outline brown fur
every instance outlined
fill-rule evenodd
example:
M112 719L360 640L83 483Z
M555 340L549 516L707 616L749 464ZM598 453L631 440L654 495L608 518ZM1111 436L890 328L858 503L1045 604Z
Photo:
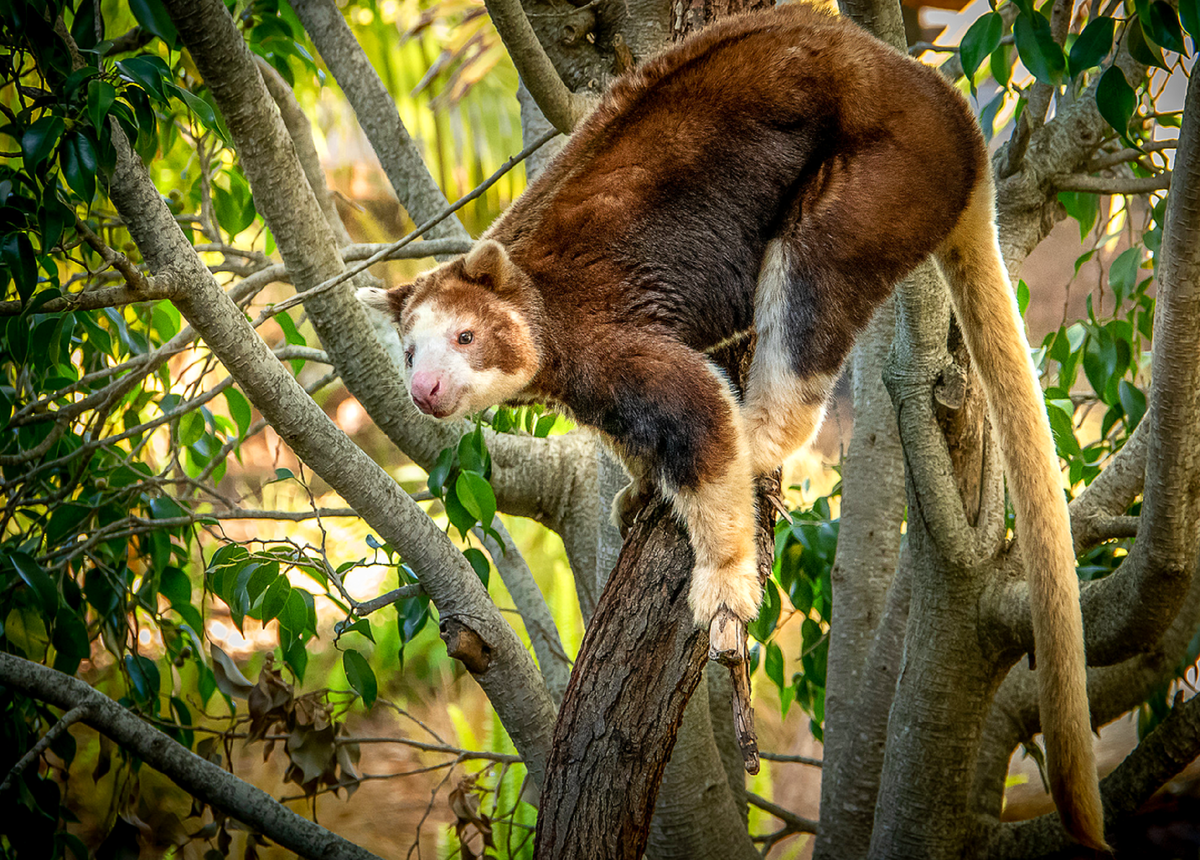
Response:
M1043 718L1055 800L1072 834L1088 845L1103 846L1103 830L1089 728L1078 594L1065 504L1050 432L995 238L990 171L981 135L962 98L937 75L844 21L795 4L720 22L619 80L554 161L466 258L440 267L391 300L403 333L410 331L416 309L432 305L479 329L471 371L504 370L495 389L512 398L513 380L528 380L516 398L551 402L607 436L635 474L655 480L687 524L696 555L691 602L702 623L727 607L744 620L753 616L760 596L751 535L751 474L770 469L815 431L828 389L860 330L902 277L932 253L946 270L970 353L983 380L1005 459L1031 586ZM760 337L743 404L739 406L703 353L754 327ZM441 355L457 356L424 331ZM423 371L428 397L437 371ZM511 325L514 308L526 325Z

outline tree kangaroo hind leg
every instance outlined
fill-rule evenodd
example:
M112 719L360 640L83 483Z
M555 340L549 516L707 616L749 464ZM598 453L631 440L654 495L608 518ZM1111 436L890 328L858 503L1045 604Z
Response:
M698 625L707 626L724 608L745 622L756 616L761 595L755 555L752 475L746 442L736 405L726 379L703 355L674 341L657 341L625 356L621 378L615 382L611 408L600 420L601 429L611 436L624 457L644 466L686 526L696 559L688 600Z
M836 381L841 355L817 363L817 367L832 364L834 369L798 369L793 350L796 324L788 303L798 300L789 289L791 278L787 248L782 240L776 239L768 244L759 278L755 303L756 348L747 383L742 410L753 474L768 474L778 467L785 458L811 440L821 423L829 394Z

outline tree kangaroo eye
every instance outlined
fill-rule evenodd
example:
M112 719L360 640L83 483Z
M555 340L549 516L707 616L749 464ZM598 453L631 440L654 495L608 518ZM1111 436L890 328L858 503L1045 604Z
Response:
M457 340L458 344L463 345L469 345L473 340L473 332L469 330L459 333Z
M407 366L411 368L413 365L414 358L414 354L415 350L411 347L405 351L405 361Z

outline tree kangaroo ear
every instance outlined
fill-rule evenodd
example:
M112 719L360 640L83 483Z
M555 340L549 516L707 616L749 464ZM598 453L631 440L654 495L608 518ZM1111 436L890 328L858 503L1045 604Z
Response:
M511 286L514 266L504 246L492 239L485 239L478 242L463 260L464 271L467 277L499 293L504 291L506 287Z
M398 321L405 304L413 292L413 285L407 284L389 290L373 287L365 287L357 289L356 296L361 303L370 308L383 312L394 321Z

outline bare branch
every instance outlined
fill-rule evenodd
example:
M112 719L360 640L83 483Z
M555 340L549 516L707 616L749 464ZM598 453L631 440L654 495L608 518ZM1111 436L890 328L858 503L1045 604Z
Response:
M85 710L82 720L175 782L180 788L309 860L380 860L375 855L293 812L263 791L193 753L83 681L9 654L0 653L0 680L6 686L38 700L72 711L82 706Z
M1141 159L1147 154L1176 148L1178 142L1176 138L1156 141L1151 141L1142 145L1140 149L1126 148L1099 155L1087 165L1087 172L1094 172Z
M1138 540L1118 572L1092 585L1085 616L1089 662L1099 665L1126 658L1137 644L1155 640L1174 618L1189 587L1200 545L1200 430L1200 292L1200 85L1194 78L1189 82L1174 174L1174 191L1169 197L1159 260L1149 409L1143 421L1151 424Z
M493 525L493 530L501 536L502 544L478 527L472 531L483 543L499 573L523 621L548 689L556 704L560 703L569 681L571 662L562 644L556 623L528 566L503 524L497 519Z
M760 759L782 763L794 763L803 764L815 767L823 767L823 760L814 758L796 755L789 755L763 751L759 751Z
M568 135L575 126L594 107L595 101L568 89L551 62L528 20L519 0L485 0L489 15L523 81L544 115L561 132Z
M802 817L752 792L747 792L746 796L750 803L784 822L792 833L816 833L820 822Z
M60 735L72 725L88 715L90 709L88 704L81 704L71 708L60 718L12 768L0 784L0 798L20 779L24 771L40 757Z
M1184 702L1183 693L1178 692L1170 713L1101 783L1107 829L1111 834L1121 821L1134 813L1163 785L1178 774L1200 755L1200 695ZM1067 849L1075 843L1064 831L1057 817L1053 814L1003 826L986 853L991 860L1017 860L1042 857Z
M404 555L445 620L454 619L476 631L490 650L491 660L485 672L475 674L528 765L535 782L540 779L549 749L554 708L536 668L508 623L504 620L462 555L394 481L341 432L270 353L242 315L215 282L173 220L119 127L113 133L118 158L110 193L152 271L175 269L188 286L176 303L249 398L294 452L364 517L377 532ZM228 14L218 2L218 15ZM207 17L201 26L213 25Z
M415 222L424 221L446 208L447 200L426 167L416 146L399 116L395 102L349 28L340 10L331 0L299 0L293 7L325 63L345 94L383 169L401 204ZM432 236L469 241L467 232L455 217L431 228Z
M1160 175L1149 177L1095 176L1084 174L1072 174L1053 178L1054 185L1059 191L1088 192L1107 194L1118 194L1135 195L1167 190L1171 183L1171 171L1166 171Z
M412 231L394 243L383 246L374 254L339 274L303 291L288 299L272 306L273 311L277 313L314 298L340 285L375 263L388 259L466 204L482 195L506 173L547 142L559 134L558 130L552 130L541 135L519 153L509 159L485 181L441 212L419 225Z

